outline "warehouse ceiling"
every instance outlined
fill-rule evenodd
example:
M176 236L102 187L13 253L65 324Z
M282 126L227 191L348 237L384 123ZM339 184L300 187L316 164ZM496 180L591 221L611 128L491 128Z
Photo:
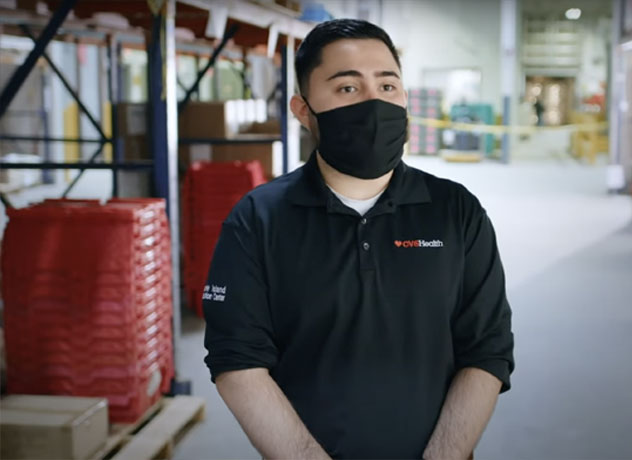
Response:
M78 1L73 9L74 17L83 20L91 19L100 13L115 13L126 19L132 27L137 27L147 30L151 30L152 14L148 6L147 0L92 0L90 1ZM196 38L209 39L205 34L209 16L209 10L185 4L177 1L176 12L176 28L187 29L193 33ZM267 42L269 33L267 28L263 28L244 22L228 18L226 26L226 31L234 24L239 26L238 30L233 39L234 44L238 46L253 47ZM53 13L60 5L63 0L45 0L49 10ZM285 45L286 37L280 34L278 46Z
M565 11L571 8L578 8L582 10L582 18L595 18L611 16L612 6L612 2L608 0L557 0L553 1L549 0L523 0L521 3L523 13L530 17L564 18Z
M92 0L90 1L78 1L73 9L74 16L79 19L90 19L97 13L115 13L119 14L129 21L130 25L134 27L140 27L147 30L151 28L152 18L152 14L149 8L146 0ZM191 6L177 3L176 27L188 28L198 37L204 37L204 33L208 18L208 11ZM45 2L51 12L55 11L63 1L59 0L46 0Z

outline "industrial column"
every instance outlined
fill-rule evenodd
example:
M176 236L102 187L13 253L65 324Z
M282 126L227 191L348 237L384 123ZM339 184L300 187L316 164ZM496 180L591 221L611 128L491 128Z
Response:
M501 0L501 31L500 35L501 59L500 63L501 73L501 85L502 103L503 125L509 126L514 118L511 114L515 112L516 102L515 98L516 76L516 60L517 16L517 0ZM510 141L511 137L509 133L502 134L501 152L501 158L503 163L509 163L510 159Z
M178 160L178 130L177 119L175 35L175 0L153 0L148 2L154 16L148 48L149 118L150 143L154 158L154 184L156 196L163 198L167 201L171 240L173 317L173 339L176 376L172 389L172 393L190 393L190 388L177 383L181 359L179 348L181 333L181 325L179 227L178 174L177 164Z
M609 97L609 129L610 163L607 172L607 187L609 192L625 192L632 193L632 27L627 30L623 28L632 22L632 6L628 8L623 0L613 0L612 6L613 8L611 60L612 65ZM630 90L625 89L627 85Z

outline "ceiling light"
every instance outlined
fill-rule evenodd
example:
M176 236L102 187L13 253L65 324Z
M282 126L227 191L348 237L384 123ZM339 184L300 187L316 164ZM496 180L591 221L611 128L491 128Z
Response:
M580 18L582 13L581 9L577 8L571 8L567 10L566 9L565 15L567 19L572 20L576 20Z

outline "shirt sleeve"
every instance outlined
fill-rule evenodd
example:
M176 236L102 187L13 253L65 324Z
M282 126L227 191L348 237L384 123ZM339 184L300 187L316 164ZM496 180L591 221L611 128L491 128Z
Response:
M497 377L502 383L501 393L510 389L510 375L514 368L513 347L514 343L511 328L511 310L506 296L504 272L498 251L495 234L492 224L485 211L472 195L473 202L467 213L465 232L465 250L464 273L460 307L454 316L452 326L456 368L474 367L482 369Z
M254 229L253 219L239 218L239 210L235 210L223 225L212 259L207 282L203 295L203 309L206 322L206 327L204 344L208 352L205 361L210 370L212 382L221 372L259 367L273 368L277 361L277 349L274 343L266 284Z

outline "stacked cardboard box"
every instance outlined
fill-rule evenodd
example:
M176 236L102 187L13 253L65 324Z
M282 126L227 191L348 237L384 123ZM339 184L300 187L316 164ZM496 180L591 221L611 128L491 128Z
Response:
M409 114L414 117L436 119L441 119L441 106L442 92L436 89L417 88L413 88L408 91L409 98L408 105ZM418 154L429 154L433 155L437 154L440 148L440 129L415 123L411 123L409 127L409 149L411 153Z
M0 412L2 416L0 420L0 459L63 459L82 460L90 457L105 444L108 434L108 412L107 401L103 399L60 396L11 395L0 400Z
M147 136L149 132L147 126L147 111L145 103L119 103L116 107L116 112L119 147L121 151L121 158L126 161L144 160L153 158Z

